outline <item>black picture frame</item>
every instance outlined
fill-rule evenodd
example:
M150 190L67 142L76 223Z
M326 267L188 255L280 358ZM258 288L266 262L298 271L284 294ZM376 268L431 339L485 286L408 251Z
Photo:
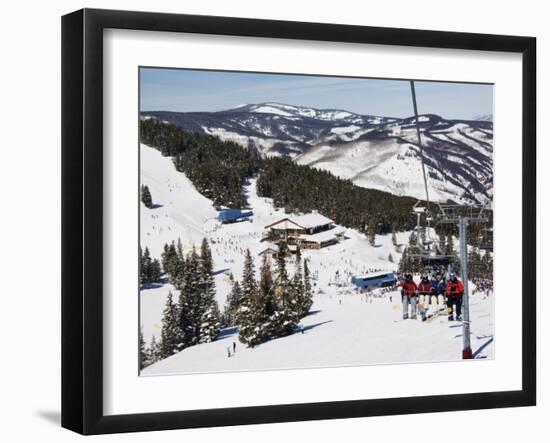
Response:
M62 426L82 434L96 434L341 418L526 406L536 405L536 75L536 38L525 37L401 29L207 16L83 9L64 16L62 20ZM522 169L522 243L522 389L514 391L494 392L296 404L290 404L106 416L103 412L103 345L102 341L103 191L103 111L103 38L103 30L108 28L307 40L508 52L521 54L523 70Z

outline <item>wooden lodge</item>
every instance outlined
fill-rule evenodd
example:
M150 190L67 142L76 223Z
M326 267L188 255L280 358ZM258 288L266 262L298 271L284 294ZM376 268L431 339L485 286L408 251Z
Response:
M334 224L332 220L318 213L310 213L303 215L283 218L269 225L265 226L265 233L264 240L269 240L276 243L282 240L286 241L291 246L300 245L301 248L308 249L318 249L338 243L344 237L344 229Z

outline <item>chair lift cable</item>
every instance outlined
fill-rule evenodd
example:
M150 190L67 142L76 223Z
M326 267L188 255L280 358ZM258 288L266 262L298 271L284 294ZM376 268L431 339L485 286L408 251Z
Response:
M428 190L427 179L425 169L424 152L422 144L420 130L418 113L417 108L416 96L414 82L412 79L410 82L414 112L416 123L416 129L418 141L418 144L421 156L421 163L425 189L427 205L429 211L430 203Z

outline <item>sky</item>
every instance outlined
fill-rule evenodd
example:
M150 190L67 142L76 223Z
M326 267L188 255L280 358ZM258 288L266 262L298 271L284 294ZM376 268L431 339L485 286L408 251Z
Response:
M410 85L407 80L395 80L295 75L152 68L140 68L140 111L172 111L181 112L226 110L245 104L273 102L324 109L340 109L361 114L395 117L407 117L414 114L412 103ZM415 81L418 110L420 114L430 113L437 114L449 119L471 119L477 116L493 114L493 85L479 84Z

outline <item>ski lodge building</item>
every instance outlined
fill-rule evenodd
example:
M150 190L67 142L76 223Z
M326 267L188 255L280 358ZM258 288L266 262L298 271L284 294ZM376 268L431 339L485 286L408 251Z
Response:
M269 240L275 242L284 240L291 246L299 244L302 249L318 249L338 243L344 236L345 230L337 225L330 219L318 213L315 212L299 216L283 218L265 227L266 232L262 240Z
M362 289L367 288L383 287L392 286L397 283L397 279L394 272L384 271L370 273L362 276L353 276L351 280L352 284L356 285L357 287Z
M218 219L222 224L232 223L249 220L253 216L253 212L249 210L245 211L238 209L224 209L219 211L218 215Z

